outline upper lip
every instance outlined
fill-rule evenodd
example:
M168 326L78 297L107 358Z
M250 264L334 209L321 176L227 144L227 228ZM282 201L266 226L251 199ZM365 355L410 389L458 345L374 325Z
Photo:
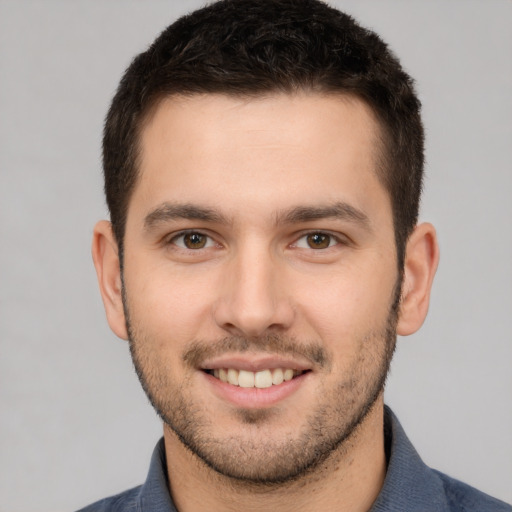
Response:
M265 355L249 357L248 354L240 355L234 355L225 355L205 360L201 365L201 369L206 370L211 370L224 368L225 369L233 368L234 369L256 372L268 369L287 368L302 371L311 370L311 364L305 361L299 360L295 357Z

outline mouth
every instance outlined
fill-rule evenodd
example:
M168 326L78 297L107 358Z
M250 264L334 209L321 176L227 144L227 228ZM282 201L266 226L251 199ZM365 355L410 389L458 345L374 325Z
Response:
M204 369L203 371L224 383L237 387L246 388L256 388L261 389L279 386L309 372L311 370L302 370L290 368L279 368L265 369L253 372L253 371L231 368L217 368L213 369Z

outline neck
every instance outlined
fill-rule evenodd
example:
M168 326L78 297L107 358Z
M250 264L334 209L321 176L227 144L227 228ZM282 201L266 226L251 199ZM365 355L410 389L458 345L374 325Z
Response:
M300 510L305 512L323 510L334 510L356 512L369 510L379 493L384 481L386 469L383 423L383 399L381 395L364 420L348 439L317 468L299 479L290 483L275 485L251 484L237 481L219 474L207 466L185 447L170 428L164 426L164 434L169 481L169 486L174 503L180 512L243 510L247 512L278 510L283 512Z

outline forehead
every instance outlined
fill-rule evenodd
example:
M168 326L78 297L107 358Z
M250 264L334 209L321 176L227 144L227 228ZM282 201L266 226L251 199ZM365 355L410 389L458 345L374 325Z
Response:
M253 96L241 96L219 93L183 95L175 95L160 99L149 110L142 123L141 135L142 149L149 143L162 141L154 138L156 132L165 128L167 134L175 128L180 128L172 135L176 141L193 133L197 136L209 137L214 129L218 134L225 132L233 144L239 143L239 138L232 139L233 132L243 137L246 133L255 144L264 140L259 137L272 136L271 142L278 142L277 134L280 134L284 143L287 136L291 135L294 141L301 142L297 137L306 136L310 148L320 140L327 142L335 138L339 135L348 142L347 129L353 132L353 138L366 138L370 152L380 148L382 138L380 125L372 109L365 101L354 95L343 93L320 93L300 91L292 94L284 93L272 93ZM267 123L271 120L275 121L271 126ZM278 123L278 130L273 130Z
M233 208L248 209L264 201L270 206L304 205L308 202L334 202L347 199L341 196L352 195L351 200L363 204L374 191L383 192L378 179L381 143L379 126L371 109L362 101L349 95L299 94L277 94L253 98L243 98L217 94L209 94L167 98L159 102L141 130L139 178L132 199L141 198L151 206L171 200L213 203L223 202L228 209L231 199ZM247 201L234 201L234 194Z

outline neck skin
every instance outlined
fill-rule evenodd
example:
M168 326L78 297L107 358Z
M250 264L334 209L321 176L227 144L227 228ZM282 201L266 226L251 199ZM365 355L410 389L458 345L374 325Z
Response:
M242 510L249 512L276 510L283 512L300 510L304 512L323 510L336 510L342 512L364 512L369 510L376 499L384 482L386 467L383 420L383 398L382 393L364 421L336 452L332 453L326 461L312 472L299 480L291 483L272 487L261 487L245 484L220 475L208 467L185 447L168 427L164 425L164 435L169 482L172 498L179 512L192 512L208 510L213 512Z

